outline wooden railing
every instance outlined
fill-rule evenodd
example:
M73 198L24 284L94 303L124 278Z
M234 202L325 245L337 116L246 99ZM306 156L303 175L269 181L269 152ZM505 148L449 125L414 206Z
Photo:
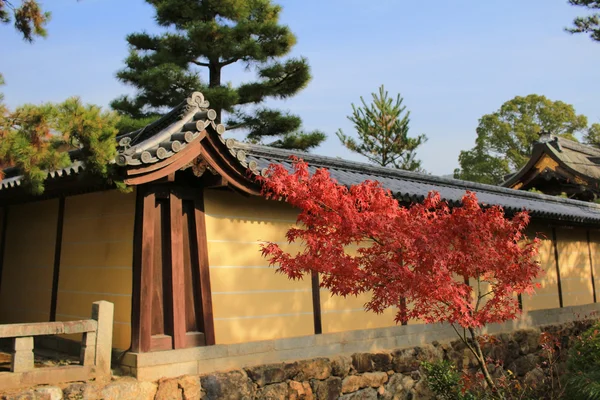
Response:
M0 325L0 339L12 338L12 356L10 372L0 372L0 389L8 389L40 384L46 384L104 378L109 378L111 373L112 332L113 326L114 305L106 301L93 302L91 319L75 321L13 324ZM80 358L80 365L61 367L54 367L34 368L34 337L59 334L82 334Z

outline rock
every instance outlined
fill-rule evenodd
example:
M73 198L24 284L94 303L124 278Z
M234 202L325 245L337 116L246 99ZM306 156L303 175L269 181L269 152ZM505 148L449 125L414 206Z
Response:
M388 381L388 377L387 373L383 372L368 372L361 375L351 375L346 377L342 382L342 393L351 393L363 388L368 387L374 387L374 388L382 386L386 382Z
M365 383L365 387L368 386L376 388L381 386L388 381L388 376L386 372L374 372L370 373L367 373L363 374L363 379Z
M392 369L392 361L393 359L391 354L387 353L375 353L371 355L371 359L373 366L373 370L376 371L384 372Z
M300 381L307 381L311 379L323 380L328 378L331 374L332 368L329 359L325 358L315 358L317 359L303 360L296 363L297 367L297 375L295 376L295 380Z
M183 400L183 390L179 386L176 379L161 379L158 383L158 389L156 393L155 400Z
M386 390L384 394L385 398L394 399L394 398L403 399L408 395L415 385L415 381L410 377L406 376L402 374L395 374L390 377L388 382L385 386Z
M63 389L63 399L68 400L97 400L102 398L101 389L100 385L93 383L85 383L77 382L69 385Z
M342 390L341 388L342 393L351 393L356 391L363 387L365 387L363 384L363 380L362 375L350 375L343 379L342 384Z
M17 391L15 392L2 394L1 400L37 400L37 398L36 394L34 390L26 390L24 391Z
M63 400L63 392L60 388L52 386L42 386L35 389L36 396L37 394L37 399L42 400Z
M289 396L290 400L313 400L314 398L312 389L308 382L304 382L290 381L289 384Z
M152 382L139 382L140 393L138 398L144 400L151 400L155 399L155 395L157 392L157 384L156 384ZM187 400L192 398L183 397ZM200 398L199 396L198 399Z
M268 385L260 389L258 393L258 399L265 400L287 400L289 397L289 389L287 383L279 383Z
M209 400L233 400L252 399L255 395L256 390L255 386L244 371L238 370L228 372L211 374L200 377L201 385L205 393L204 399Z
M346 377L349 373L352 366L352 359L347 356L338 356L331 359L332 375L337 376L342 378Z
M371 388L367 388L356 392L344 395L339 398L341 400L376 400L377 398L377 392L375 389Z
M517 376L525 376L526 373L532 370L537 367L540 361L539 355L532 354L528 354L528 355L520 357L514 361L514 371Z
M410 393L414 399L432 399L436 398L429 388L425 380L420 380L422 381L417 382L414 387Z
M99 390L99 397L94 397L95 399L110 400L115 400L124 399L122 400L146 399L150 400L153 399L156 392L153 388L147 385L142 385L142 383L133 378L121 378L123 379L118 379L111 382L103 388ZM80 399L83 397L74 397L74 399ZM155 385L151 384L155 389Z
M407 373L418 369L420 365L420 362L417 358L417 351L413 348L409 349L405 349L397 350L393 355L392 368L395 372L400 373Z
M357 372L360 373L369 372L373 370L373 365L371 359L371 354L367 353L356 353L352 355L352 365Z
M285 381L287 377L285 364L284 366L283 362L278 364L272 364L253 367L244 369L251 379L261 387L270 384L275 383L279 383Z
M532 388L532 389L536 389L544 386L546 377L544 372L539 366L526 374L523 380L524 386Z
M338 399L341 394L342 386L342 379L338 377L331 377L326 380L322 381L316 380L311 380L311 384L313 393L316 400L334 400Z
M182 391L183 400L197 400L201 399L202 395L200 379L198 376L192 376L188 375L178 379L177 383L179 387Z

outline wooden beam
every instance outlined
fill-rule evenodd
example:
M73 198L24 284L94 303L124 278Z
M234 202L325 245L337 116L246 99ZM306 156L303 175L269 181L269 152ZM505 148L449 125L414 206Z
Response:
M182 199L174 193L170 194L170 218L171 270L171 274L173 333L173 345L174 349L178 349L185 348L186 342L185 297L184 266L183 232L182 219L183 215L182 208Z
M556 228L552 227L552 238L554 250L555 262L557 278L558 293L559 299L559 305L561 309L563 307L563 303L562 288L560 275L559 258L558 250L557 245L557 241Z
M8 222L9 207L4 205L2 212L3 216L2 221L2 225L0 229L0 236L1 234L0 241L0 292L2 289L2 280L4 260L5 247Z
M322 317L321 312L320 293L319 276L318 272L312 271L311 274L312 298L313 307L314 329L314 334L322 334Z
M183 150L168 158L162 161L157 162L152 164L144 164L140 166L127 169L126 174L130 176L144 174L158 170L174 162L183 157L190 152L189 148L194 146L203 139L206 135L206 129L200 133L200 134L194 141L186 145Z
M62 241L64 220L65 198L61 197L59 200L57 224L55 243L53 275L52 286L50 310L50 321L56 321L57 302L59 281L61 257Z
M155 235L156 202L155 193L146 191L146 188L137 188L136 212L134 238L134 257L132 303L132 352L147 352L151 350L152 302Z
M205 217L204 196L203 189L195 200L195 216L196 236L198 251L198 257L200 284L200 290L201 294L204 337L206 345L213 345L216 343L215 338L214 323L209 265L208 249Z
M173 157L177 157L177 159L169 164L162 168L143 175L139 175L134 177L125 179L124 183L128 185L138 185L155 181L176 171L195 159L199 155L201 147L200 142L192 142L185 149Z
M594 267L592 254L591 245L590 232L588 229L586 232L588 248L588 253L590 265L591 279L593 295L593 300L595 304L597 301L596 289L595 284Z

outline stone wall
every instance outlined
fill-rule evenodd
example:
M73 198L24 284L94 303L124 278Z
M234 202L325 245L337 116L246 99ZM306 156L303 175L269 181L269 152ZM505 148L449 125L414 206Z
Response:
M363 399L430 399L431 395L425 382L421 366L422 361L450 360L460 369L472 369L476 366L472 355L459 340L454 340L389 351L366 352L255 366L239 369L202 375L189 375L152 382L137 381L133 378L115 378L108 385L95 382L69 384L62 387L41 387L0 395L1 400L28 399L101 399L184 400L249 399L266 400L287 399L304 400ZM590 320L570 322L496 335L496 340L485 347L487 355L499 361L520 379L530 385L543 383L548 371L544 369L544 355L540 342L541 332L549 332L560 341L562 349L567 350L577 335L593 324ZM559 365L564 364L564 350Z

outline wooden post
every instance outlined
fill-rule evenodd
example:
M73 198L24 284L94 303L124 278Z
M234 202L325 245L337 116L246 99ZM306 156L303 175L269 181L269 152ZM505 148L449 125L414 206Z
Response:
M557 241L556 228L552 227L552 237L554 250L555 262L557 278L557 282L559 301L559 305L561 309L563 307L563 303L562 288L560 274L559 257L557 245Z
M314 334L322 334L322 319L321 312L320 295L319 274L313 271L311 274L312 296L313 307L314 327Z
M213 345L216 343L214 327L214 322L210 278L208 249L203 192L201 192L200 197L195 200L195 216L196 236L198 251L199 272L203 322L205 339L205 345Z
M174 349L184 348L186 345L185 303L184 263L183 244L183 236L182 232L183 228L182 219L183 215L182 206L182 200L177 194L172 192L170 195L170 219L171 225L170 229L171 257L172 308L173 326L173 345Z
M1 234L0 241L0 292L2 289L2 281L4 258L5 249L6 237L8 222L9 207L5 205L2 211L3 215L2 220L2 224L0 230L0 236Z
M51 322L56 321L56 315L58 291L61 257L62 241L65 205L65 198L60 196L59 203L57 225L55 243L52 289L51 294L50 317L49 319Z
M132 304L132 352L150 352L151 344L152 310L152 301L155 235L156 201L154 192L147 192L142 188L138 188L138 200L136 204L136 215L134 239L134 254Z
M112 341L113 330L114 304L106 301L98 301L93 303L92 308L92 318L98 322L98 327L96 337L96 347L95 351L96 369L98 376L102 376L109 377L111 373Z
M596 303L597 299L595 283L594 267L593 260L591 246L590 231L588 230L586 231L587 237L588 251L591 273L591 279L593 295L593 302Z
M30 337L18 337L13 339L13 344L11 368L11 372L24 372L29 371L34 369L33 337L29 336Z

